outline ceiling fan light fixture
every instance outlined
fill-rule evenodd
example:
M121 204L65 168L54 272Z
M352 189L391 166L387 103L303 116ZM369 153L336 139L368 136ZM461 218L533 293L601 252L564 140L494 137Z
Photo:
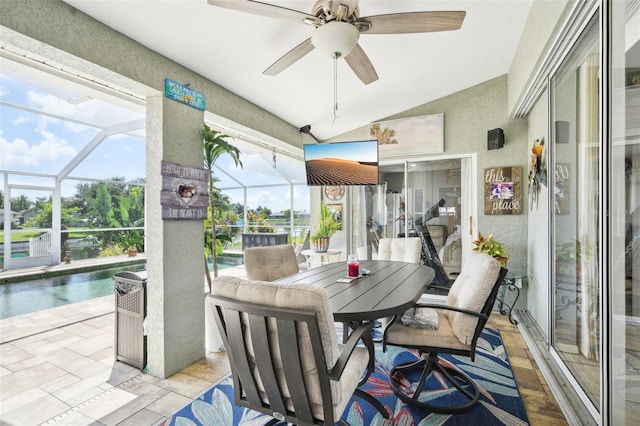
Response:
M347 56L358 42L359 36L359 32L357 28L351 24L345 22L333 21L325 24L317 28L312 35L311 40L314 47L324 53L331 56L335 53L339 53L341 57Z

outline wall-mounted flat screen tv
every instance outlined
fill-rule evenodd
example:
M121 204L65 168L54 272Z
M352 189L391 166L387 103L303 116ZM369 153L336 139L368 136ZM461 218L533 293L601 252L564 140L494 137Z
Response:
M364 141L357 141L303 145L307 181L307 185L378 185L378 140L366 140Z

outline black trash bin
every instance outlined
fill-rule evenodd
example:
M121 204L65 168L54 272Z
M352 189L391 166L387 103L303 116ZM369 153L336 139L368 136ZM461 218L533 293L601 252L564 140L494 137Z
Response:
M147 352L146 337L143 323L146 316L146 287L147 275L146 271L132 272L123 271L113 276L115 291L115 345L114 349L116 361L120 361L143 370L146 365Z

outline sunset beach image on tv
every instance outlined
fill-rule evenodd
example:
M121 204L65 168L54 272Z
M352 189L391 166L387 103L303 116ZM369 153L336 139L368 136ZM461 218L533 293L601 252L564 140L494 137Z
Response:
M307 185L378 185L378 140L368 140L366 141L357 141L320 144L308 144L303 146L305 161Z

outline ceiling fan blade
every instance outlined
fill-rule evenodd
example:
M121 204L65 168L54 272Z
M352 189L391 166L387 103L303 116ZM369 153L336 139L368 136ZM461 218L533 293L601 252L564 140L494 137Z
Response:
M466 11L433 11L429 12L413 12L370 16L361 18L355 23L362 22L369 23L371 28L362 30L362 34L401 34L435 32L456 30L460 28L466 15Z
M263 74L272 76L276 75L282 71L296 62L315 48L311 42L311 38L309 38L288 52L279 59L263 72Z
M260 2L251 0L207 0L209 5L225 8L257 15L269 17L278 19L282 19L299 23L304 23L305 19L317 20L315 16L306 13L283 7Z
M379 78L375 70L368 57L359 44L356 44L352 51L344 58L347 63L361 81L366 85L367 85L375 81Z

